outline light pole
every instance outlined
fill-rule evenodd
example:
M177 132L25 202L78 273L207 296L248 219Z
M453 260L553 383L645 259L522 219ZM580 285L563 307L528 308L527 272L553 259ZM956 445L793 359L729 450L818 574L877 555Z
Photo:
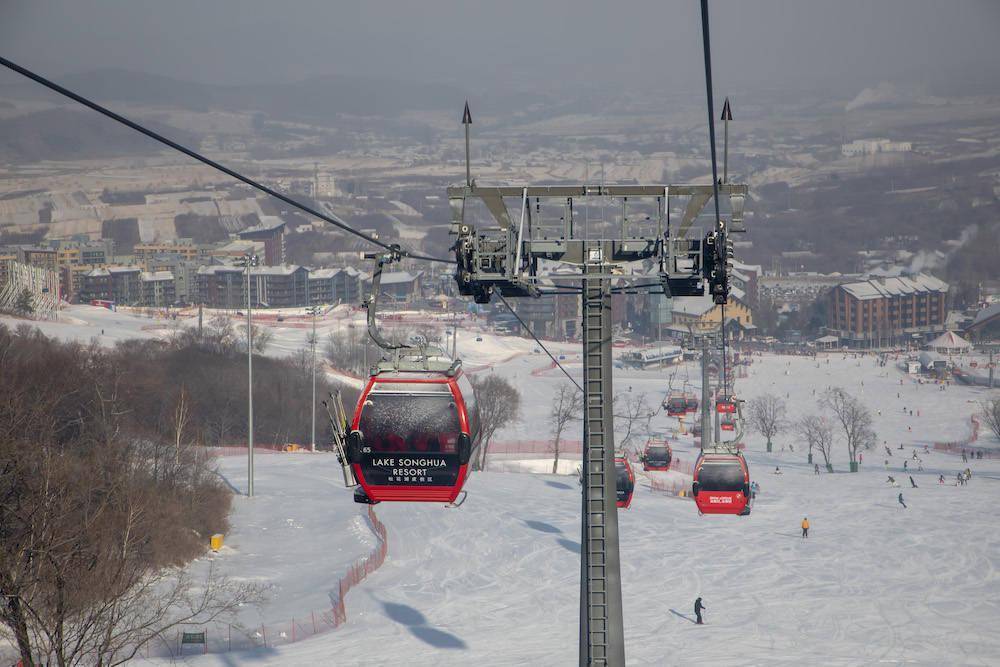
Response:
M251 296L250 284L251 268L259 266L259 256L248 253L241 258L240 264L244 267L246 276L247 320L248 375L248 497L254 497L254 462L253 458L254 442L253 404L252 355L253 350Z
M312 317L312 324L313 322L311 343L312 349L312 401L311 434L311 451L316 452L316 432L315 428L316 424L316 346L317 342L316 335L316 318L320 311L320 306L311 306L306 310Z

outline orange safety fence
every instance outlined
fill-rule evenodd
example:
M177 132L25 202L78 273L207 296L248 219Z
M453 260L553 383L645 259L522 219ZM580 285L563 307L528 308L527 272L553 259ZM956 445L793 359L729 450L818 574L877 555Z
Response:
M256 649L267 649L297 642L307 638L334 630L347 622L346 596L349 592L381 567L388 556L388 537L386 527L378 518L373 507L368 505L367 514L371 530L378 539L378 545L349 566L346 573L335 582L331 595L333 599L330 608L304 611L287 620L251 627L234 623L215 622L208 624L192 624L185 626L184 630L205 632L205 643L195 646L182 644L178 631L177 637L144 647L139 653L147 657L173 657L189 653L226 653L232 651L248 651Z
M975 447L971 444L978 441L980 432L981 424L977 416L972 414L970 421L971 423L969 437L958 441L944 442L935 442L933 445L933 450L960 456L964 453L973 457L982 451L982 458L1000 458L1000 450L995 448L983 447Z

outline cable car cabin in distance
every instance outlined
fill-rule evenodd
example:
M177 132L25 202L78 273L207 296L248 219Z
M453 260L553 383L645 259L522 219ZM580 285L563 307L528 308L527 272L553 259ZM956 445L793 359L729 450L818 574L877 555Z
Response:
M687 412L687 400L682 394L672 393L664 400L663 405L667 412L667 415L675 417L685 415Z
M750 514L749 497L750 478L748 466L743 456L739 453L702 453L696 463L693 478L692 492L700 514L730 514L744 516Z
M669 471L672 459L672 450L670 446L666 441L658 442L651 441L646 444L641 460L644 471Z
M616 473L616 503L617 507L627 509L630 505L632 500L635 484L635 479L633 471L627 459L623 456L617 456L614 458Z
M694 413L698 412L699 402L698 398L690 394L685 396L685 404L686 412L690 413Z
M720 423L720 429L724 431L735 431L735 420L728 416L721 418Z
M355 502L372 503L391 501L454 503L462 490L478 447L479 417L472 385L462 370L460 361L427 359L402 366L386 361L375 369L360 398L352 420L347 456L360 486L355 493Z
M721 414L734 414L737 410L735 400L719 399L716 402L716 411Z

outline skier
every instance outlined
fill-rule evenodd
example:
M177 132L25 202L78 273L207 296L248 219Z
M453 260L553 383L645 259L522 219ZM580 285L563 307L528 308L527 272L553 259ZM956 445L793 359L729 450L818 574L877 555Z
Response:
M943 474L940 474L939 477L939 484L944 484L944 478Z
M801 523L802 533L802 538L808 538L808 532L810 525L807 517L804 517Z
M702 603L702 598L698 597L695 602L694 607L694 611L697 619L696 624L703 624L702 613L703 610L708 609Z
M915 483L914 478L911 476L909 476L909 479L911 483L911 488L918 488L918 487Z
M815 464L814 465L814 473L815 475L819 475L820 473L818 463L817 463Z
M904 470L905 472L908 468L908 461L905 461L905 459L903 465Z
M894 486L897 486L896 480L891 475L887 477L887 483L888 483Z
M776 475L780 475L783 473L780 471L780 467L776 466L774 473Z
M898 495L898 501L901 506L905 509L907 507L903 499L903 496L901 492Z

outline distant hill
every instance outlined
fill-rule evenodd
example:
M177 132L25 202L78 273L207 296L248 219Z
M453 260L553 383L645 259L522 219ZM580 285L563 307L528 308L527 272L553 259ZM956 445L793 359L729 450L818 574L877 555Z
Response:
M158 144L130 129L124 127L89 110L50 109L0 120L0 161L23 162L42 160L67 160L113 156L146 155L163 150ZM148 126L182 143L196 143L192 133L151 121Z
M384 80L338 75L315 78L292 83L230 86L182 81L164 76L114 69L105 69L65 76L58 81L66 87L99 101L122 101L139 104L166 105L198 111L217 109L236 111L260 111L276 118L311 120L328 119L335 114L394 116L405 110L460 108L465 95L458 87L446 85Z

